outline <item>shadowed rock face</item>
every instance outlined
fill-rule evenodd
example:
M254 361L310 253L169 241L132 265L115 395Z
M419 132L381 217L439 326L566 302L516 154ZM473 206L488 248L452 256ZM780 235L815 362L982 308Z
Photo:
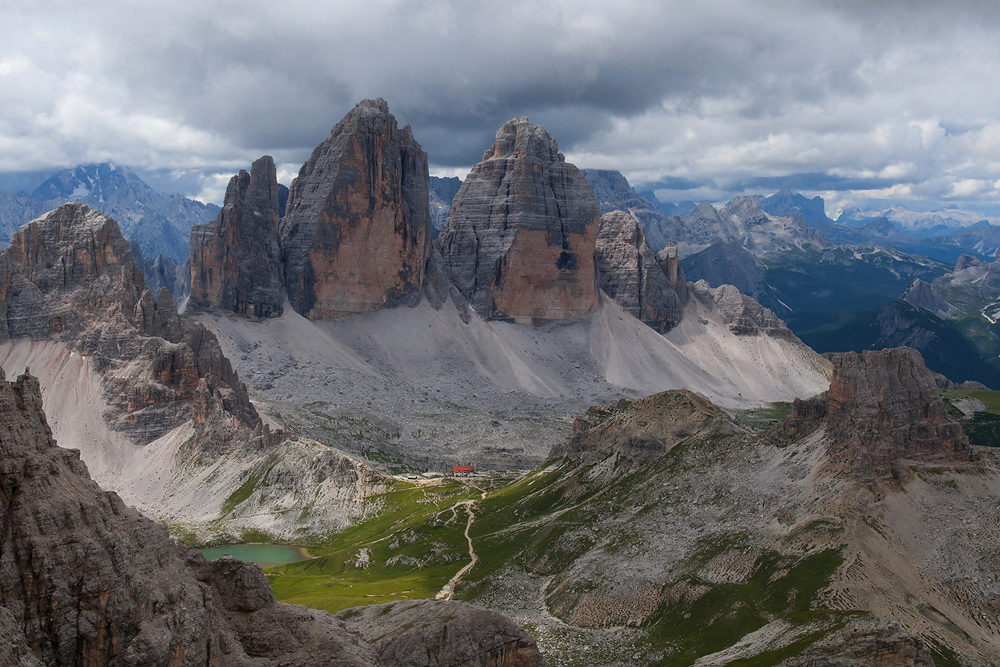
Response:
M146 518L92 481L77 452L56 446L43 413L39 382L27 373L10 383L0 370L0 656L6 664L90 667L151 665L233 667L319 666L370 667L446 665L462 657L463 664L504 667L537 667L541 662L532 636L501 615L457 602L422 601L415 613L376 614L377 637L363 639L327 613L277 602L261 568L227 556L209 563L200 552L173 543L165 527ZM347 610L360 618L370 615L369 609ZM445 660L427 661L426 656L441 656Z
M445 269L452 282L482 317L526 321L564 320L591 313L597 307L599 298L593 257L601 211L591 188L575 166L566 163L553 138L543 129L523 117L506 122L497 132L495 144L484 153L483 161L475 165L454 199L451 216L438 241Z
M384 99L362 101L332 130L330 138L316 148L301 169L290 190L286 215L282 220L280 230L285 286L290 302L297 312L313 319L376 310L394 305L422 287L425 265L431 252L431 224L428 203L428 171L426 155L413 137L410 126L399 129Z
M967 461L970 455L969 442L960 425L951 420L939 395L933 375L926 367L919 352L911 348L901 347L878 351L848 352L835 359L830 389L821 398L795 402L787 427L794 433L810 422L825 421L832 436L831 453L863 481L890 478L898 461L904 458L925 461Z
M687 299L687 283L676 259L676 250L672 245L654 257L639 225L629 213L614 211L602 215L596 243L595 258L601 289L628 312L660 333L665 333L680 322Z
M279 221L279 192L274 162L270 156L264 156L253 163L250 174L243 170L231 179L226 192L224 207L215 222L195 226L191 233L191 291L188 306L194 310L223 309L256 320L280 316L283 310L282 273L278 231Z

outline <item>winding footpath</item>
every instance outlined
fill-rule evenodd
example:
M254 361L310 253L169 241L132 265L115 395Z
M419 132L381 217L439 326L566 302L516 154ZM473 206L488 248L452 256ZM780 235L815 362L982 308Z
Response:
M475 552L470 534L470 530L475 518L473 507L476 501L474 500L466 500L455 504L452 509L456 508L460 505L464 505L469 515L464 534L468 542L471 561L456 573L442 588L435 596L435 599L452 600L455 587L464 575L476 565L478 558ZM484 491L483 496L487 494Z

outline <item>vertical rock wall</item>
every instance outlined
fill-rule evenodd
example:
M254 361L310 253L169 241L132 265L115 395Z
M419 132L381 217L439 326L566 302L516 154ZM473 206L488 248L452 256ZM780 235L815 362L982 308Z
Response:
M438 241L445 269L453 283L482 317L510 318L516 321L569 319L593 312L599 304L594 255L600 211L594 192L576 167L566 162L552 136L523 117L506 122L497 133L495 142L467 177L454 200L451 215Z
M253 163L250 174L243 170L231 179L227 189L223 208L215 222L195 226L191 233L191 291L188 307L195 310L218 309L229 311L257 320L281 315L283 306L281 254L278 235L279 217L279 190L273 158L264 156Z
M280 227L285 289L294 309L309 318L336 317L351 313L366 312L392 306L421 287L431 248L431 224L428 203L428 171L426 155L413 137L410 126L399 129L384 100L362 100L332 131L329 139L316 148L301 169L290 190L286 215Z

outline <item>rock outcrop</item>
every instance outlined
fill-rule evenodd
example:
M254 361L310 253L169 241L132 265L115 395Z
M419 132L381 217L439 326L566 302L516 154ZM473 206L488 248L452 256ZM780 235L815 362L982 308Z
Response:
M275 166L271 156L264 156L253 163L250 174L243 170L231 179L227 189L223 208L214 222L195 226L191 232L190 257L190 274L191 288L188 307L195 311L213 309L229 311L256 320L281 316L284 299L282 276L281 251L279 244L279 197Z
M896 465L902 459L926 461L968 461L970 454L969 442L960 425L952 421L938 392L933 374L927 369L919 352L911 348L901 347L886 350L845 353L834 360L832 381L829 390L819 398L795 401L786 428L794 433L817 423L826 424L831 438L830 453L835 460L842 461L861 481L888 480L897 472Z
M543 663L533 637L505 616L458 601L417 600L404 602L393 602L345 610L336 616L351 630L357 632L367 641L372 643L383 664L418 667L447 667L454 665L473 667L536 667Z
M138 443L150 442L189 419L200 425L218 423L219 435L228 442L241 427L262 434L262 424L230 362L224 356L214 335L199 324L179 318L168 291L163 287L155 297L146 287L140 268L114 220L81 204L66 204L20 229L0 258L0 342L25 336L37 340L59 339L90 359L94 368L104 379L104 393L112 409L103 417L114 428Z
M484 153L483 161L475 165L455 197L449 222L438 239L445 269L454 285L481 316L522 322L564 320L592 313L600 302L593 258L601 212L592 189L574 165L567 163L548 131L523 117L506 122L497 132L495 143Z
M793 339L794 335L787 327L784 322L769 309L761 305L752 298L742 293L733 285L722 285L716 288L709 287L708 283L702 280L689 286L691 295L721 313L723 320L734 334L747 336L766 335L777 338Z
M943 319L948 319L956 313L956 309L932 289L930 284L920 279L915 279L903 294L901 298L910 304L928 311Z
M729 434L736 432L739 428L722 410L704 398L688 390L673 390L656 394L634 401L623 399L611 406L592 406L574 420L570 439L552 449L548 459L566 457L591 462L602 460L613 454L618 454L638 463L647 463L670 450L673 446L692 435Z
M189 233L193 225L205 223L216 216L219 209L215 204L206 204L177 195L164 195L153 190L130 169L110 163L80 166L58 172L34 190L20 206L22 217L17 220L17 209L10 211L0 196L0 243L7 240L1 236L3 228L12 225L11 233L28 221L67 202L81 203L112 217L119 223L123 235L140 246L144 255L148 257L163 255L182 263L188 251Z
M612 211L602 216L596 242L595 259L601 289L628 312L659 332L664 333L680 322L687 299L687 284L677 260L675 246L670 246L654 256L639 225L630 214L620 211Z
M26 374L9 383L0 371L0 654L7 664L94 667L108 665L163 665L267 667L282 665L364 667L437 664L410 657L431 654L511 657L477 663L485 665L535 666L541 664L532 639L523 630L499 615L454 603L442 611L433 600L425 603L419 617L439 619L441 632L420 632L381 624L381 635L398 633L392 647L405 647L410 655L382 659L377 650L327 613L276 602L261 568L226 557L209 563L200 552L174 544L164 527L144 517L92 481L77 451L57 447L44 417L38 380ZM514 639L497 654L496 637Z
M420 290L431 251L431 223L428 205L428 158L414 139L409 125L399 129L384 100L363 100L334 127L329 138L314 150L290 188L286 214L279 225L286 293L295 311L309 318L335 317L389 307Z

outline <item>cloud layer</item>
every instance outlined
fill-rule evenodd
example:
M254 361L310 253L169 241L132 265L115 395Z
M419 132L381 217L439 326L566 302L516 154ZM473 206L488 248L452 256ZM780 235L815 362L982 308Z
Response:
M769 192L784 186L824 195L836 205L888 199L914 205L951 202L984 208L1000 205L1000 89L992 83L1000 65L1000 42L996 38L999 15L991 3L849 2L826 3L741 1L691 2L494 1L230 2L208 4L92 1L44 2L0 13L0 172L30 171L114 159L211 198L217 182L266 152L293 171L359 98L383 96L401 122L411 123L436 172L460 173L480 158L501 122L522 114L548 128L569 158L581 166L621 169L634 183L653 186L665 200L721 200L740 192Z

